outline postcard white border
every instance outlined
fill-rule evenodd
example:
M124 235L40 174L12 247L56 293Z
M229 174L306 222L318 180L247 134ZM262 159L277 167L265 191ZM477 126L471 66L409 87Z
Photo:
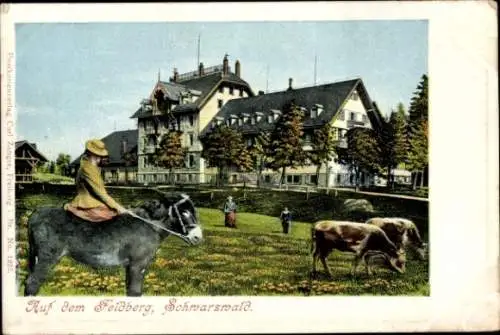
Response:
M215 333L397 331L490 330L499 328L498 222L498 73L496 58L497 29L495 3L486 1L468 2L408 2L254 3L162 4L68 4L47 5L29 4L2 5L2 93L10 89L10 94L2 94L2 252L4 333L13 334L49 333L53 334L120 333ZM217 303L251 301L251 312L222 312L162 313L161 306L169 303L169 297L129 299L120 296L114 299L155 305L155 314L146 317L136 313L98 313L91 310L101 298L53 297L38 299L47 303L54 301L54 311L65 301L86 305L87 311L83 314L54 312L44 315L25 312L29 298L16 297L15 281L8 260L16 252L6 242L15 235L12 228L13 214L13 163L15 131L15 69L14 24L24 22L125 22L180 21L263 21L354 20L429 19L430 147L430 191L431 297L309 297L305 298L221 297L177 298L179 302Z

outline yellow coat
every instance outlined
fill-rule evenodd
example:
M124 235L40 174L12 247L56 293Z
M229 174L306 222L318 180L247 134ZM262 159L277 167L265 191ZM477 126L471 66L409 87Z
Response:
M118 203L109 196L105 188L104 182L101 176L101 171L99 167L91 163L85 156L80 162L80 167L76 177L76 181L77 195L70 204L74 207L86 209L106 206L116 210L121 207Z

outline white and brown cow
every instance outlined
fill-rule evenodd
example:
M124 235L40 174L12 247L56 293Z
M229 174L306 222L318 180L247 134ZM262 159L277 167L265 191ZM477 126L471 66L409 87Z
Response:
M313 255L313 274L316 274L316 265L319 257L328 275L332 275L327 263L327 256L335 249L345 252L350 252L355 253L354 261L351 272L354 275L360 260L363 260L368 274L372 273L369 262L369 258L376 256L381 256L385 259L385 264L392 270L403 274L405 270L405 257L404 252L399 252L395 245L389 239L382 229L374 225L368 225L364 223L360 223L341 221L318 221L312 228L312 237L313 243L312 247Z
M410 249L414 251L420 260L424 260L426 253L426 244L423 242L415 223L408 219L393 217L387 218L375 217L377 218L372 218L366 221L367 224L378 226L384 231L391 241L395 244L398 249Z

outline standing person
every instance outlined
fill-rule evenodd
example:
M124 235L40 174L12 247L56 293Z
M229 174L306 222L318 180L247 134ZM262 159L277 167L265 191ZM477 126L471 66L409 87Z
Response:
M283 211L281 213L280 218L282 223L283 233L287 235L291 226L291 218L292 220L291 213L286 206Z
M76 197L69 203L64 206L66 210L85 220L93 222L100 222L109 220L120 214L129 212L111 197L107 192L101 175L101 171L100 167L104 159L109 155L104 143L100 140L94 139L86 142L85 151L81 159L79 169L75 180L77 192Z
M236 210L237 206L233 200L232 196L228 196L223 209L225 216L225 226L228 227L232 228L236 228Z

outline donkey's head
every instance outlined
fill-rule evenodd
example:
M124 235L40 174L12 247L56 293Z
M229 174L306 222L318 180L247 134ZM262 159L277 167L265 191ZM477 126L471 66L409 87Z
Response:
M161 199L153 200L143 203L141 207L144 211L136 213L153 221L158 222L172 233L181 238L188 243L194 245L201 243L202 239L202 230L199 221L199 217L195 207L188 195L175 193L176 194L165 194Z

